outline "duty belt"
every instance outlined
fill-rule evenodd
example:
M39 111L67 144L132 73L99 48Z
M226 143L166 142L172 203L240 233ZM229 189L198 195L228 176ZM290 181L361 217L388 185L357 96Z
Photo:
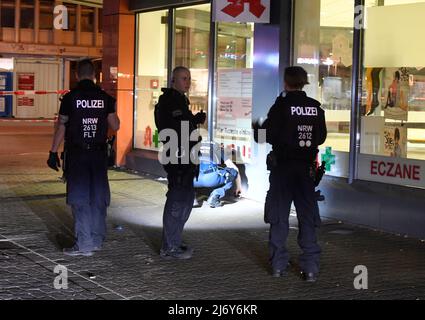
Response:
M72 148L80 150L100 151L105 150L107 149L107 145L106 143L104 144L94 143L96 144L81 143L83 144L74 144L70 147Z

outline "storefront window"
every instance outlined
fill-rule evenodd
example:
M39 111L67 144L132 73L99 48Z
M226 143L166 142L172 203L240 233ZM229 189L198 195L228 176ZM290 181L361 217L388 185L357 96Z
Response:
M425 28L425 0L388 0L368 3L365 14L366 20L364 44L364 53L363 86L361 104L361 118L360 151L358 173L360 179L374 181L425 188L425 169L422 161L417 160L425 160L425 58L423 54L425 46L418 33Z
M98 11L98 30L101 34L103 31L103 9L99 8Z
M326 116L328 135L327 139L322 149L322 160L327 157L331 159L327 171L336 176L348 176L348 156L350 141L351 96L353 52L354 0L296 0L295 13L294 62L307 70L310 84L304 88L307 94L321 102Z
M231 146L236 153L238 161L245 162L250 162L251 153L252 92L253 88L253 45L254 23L218 23L218 31L216 57L217 64L216 85L216 99L214 131L214 141L227 147Z
M208 114L208 77L210 30L210 4L204 4L176 9L175 14L175 45L173 66L185 66L191 70L192 84L189 94L190 106L192 113L196 113L202 110ZM201 133L204 139L208 138L208 125L207 120L202 127Z
M94 30L94 8L92 7L81 6L81 31L84 32L93 32Z
M168 32L168 26L167 22L168 10L145 13L138 14L138 32L137 51L135 105L135 120L134 147L138 149L158 150L159 144L159 139L154 120L154 108L161 93L161 87L167 87L167 64L168 54L167 50Z
M43 0L41 1L40 2L40 29L45 30L49 30L53 28L53 11L54 9L53 5L53 1L49 0Z
M15 4L13 0L4 0L0 2L1 17L0 15L1 23L0 27L14 28L15 24Z
M34 27L34 1L32 0L21 0L21 6L20 27L22 28L26 28L33 29Z
M67 3L66 6L68 10L68 31L75 31L76 29L76 18L77 6L73 4Z
M393 157L425 160L425 58L423 54L425 47L422 41L417 38L416 32L425 28L423 17L425 13L425 1L394 0L385 2L385 6L371 5L366 10L367 24L365 32L364 65L364 75L362 101L362 120L361 153ZM385 21L397 22L392 26L388 26Z

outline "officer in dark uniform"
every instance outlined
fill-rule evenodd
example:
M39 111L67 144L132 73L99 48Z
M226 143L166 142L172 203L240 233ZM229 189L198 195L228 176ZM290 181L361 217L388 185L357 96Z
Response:
M289 259L286 243L289 230L289 215L292 201L295 205L299 226L298 243L303 252L299 258L303 279L310 282L316 281L319 270L319 259L321 251L316 239L316 229L320 224L319 210L315 193L315 177L316 169L313 164L317 156L318 146L325 142L327 134L324 112L321 108L319 102L308 97L303 90L304 84L308 84L306 71L300 67L290 67L285 70L285 86L286 96L279 96L269 112L266 120L261 126L255 125L254 129L266 129L267 142L273 146L272 151L268 158L268 167L270 171L270 188L267 194L265 206L265 222L270 224L270 236L269 240L270 260L272 265L274 278L286 275Z
M110 202L110 192L107 171L107 136L108 128L114 131L118 131L120 123L116 113L116 100L95 85L95 69L93 63L89 60L82 60L78 66L77 75L79 82L76 88L63 97L60 108L58 123L47 163L49 167L57 171L60 164L57 151L65 137L66 143L66 160L67 204L71 206L74 218L75 236L76 240L74 246L63 250L64 254L71 256L91 256L93 252L101 249L106 233L106 212Z
M161 141L166 145L171 145L171 149L167 150L161 159L164 168L167 173L168 185L167 199L165 204L163 216L163 228L162 247L159 255L165 259L190 259L194 250L182 243L182 234L184 226L190 215L195 195L193 182L198 170L197 161L189 156L200 140L190 141L190 135L197 130L197 126L204 123L207 115L202 111L194 115L189 109L189 101L185 94L189 91L191 84L191 75L188 69L182 66L174 68L172 76L172 88L163 88L158 103L155 107L155 122L160 134ZM164 139L165 134L171 131L171 135ZM177 141L172 141L173 134L177 137ZM184 128L189 129L186 133ZM164 159L172 160L166 162Z

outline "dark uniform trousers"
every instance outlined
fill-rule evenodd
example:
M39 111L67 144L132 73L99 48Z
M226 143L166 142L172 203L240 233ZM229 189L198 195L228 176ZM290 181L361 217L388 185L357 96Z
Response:
M166 195L167 199L165 204L163 216L163 230L162 249L167 250L173 248L179 248L182 244L182 234L184 226L188 219L192 210L193 203L195 196L193 181L196 173L195 169L196 167L192 165L168 165L164 167L167 173L168 185L168 191Z
M318 205L314 193L315 189L313 180L310 176L310 167L309 163L297 160L287 160L272 169L270 175L270 188L267 194L265 206L265 222L271 224L269 240L270 259L273 269L285 270L289 260L289 255L286 247L286 243L289 231L289 217L292 201L296 209L299 229L298 236L298 243L303 252L299 258L300 267L303 272L319 273L319 261L321 249L317 242L316 233L316 227L320 226L320 219Z
M71 146L67 153L67 203L71 206L74 218L74 226L76 243L80 251L89 251L96 247L101 247L106 235L106 216L107 208L110 203L110 192L107 171L107 165L106 148L101 150L87 150L73 149Z

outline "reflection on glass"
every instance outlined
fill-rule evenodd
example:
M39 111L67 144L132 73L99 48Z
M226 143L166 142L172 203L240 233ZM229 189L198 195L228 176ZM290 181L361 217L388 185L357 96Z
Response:
M214 131L214 141L227 147L231 147L234 151L237 162L249 162L251 158L251 133L252 111L253 67L253 38L254 24L250 23L218 23L217 51L216 100Z
M425 11L425 0L393 0L385 1L385 5L378 5L372 2L368 4L366 12L368 27L365 31L364 66L361 111L362 130L361 135L361 153L398 158L425 159L425 63L421 42L417 40L416 30L422 30L425 26L423 18ZM397 21L397 26L388 26L387 21Z
M307 70L310 84L304 88L308 95L316 99L322 103L322 107L326 112L326 116L328 132L328 137L325 145L337 151L349 151L349 137L351 107L352 61L354 1L340 0L301 0L296 2L295 33L295 52L294 56L296 64L301 66Z
M190 69L192 80L191 88L189 93L190 107L193 115L202 110L208 114L208 77L209 73L208 69L209 57L210 27L210 4L204 4L176 9L175 14L175 39L174 66L184 66ZM208 130L207 120L202 127L202 137L207 140Z
M22 2L21 1L20 20L20 27L23 28L33 29L34 27L34 3L35 2L31 1L24 2L26 1Z
M84 32L93 32L94 30L94 8L82 6L81 13L81 31Z
M0 1L0 27L13 28L14 28L15 24L15 4L13 0L2 0L4 1Z
M136 77L135 104L134 147L139 149L158 150L158 135L154 120L154 108L161 93L161 87L167 87L167 48L168 30L167 19L168 11L155 11L157 12L142 13L138 15L138 41L137 54Z

